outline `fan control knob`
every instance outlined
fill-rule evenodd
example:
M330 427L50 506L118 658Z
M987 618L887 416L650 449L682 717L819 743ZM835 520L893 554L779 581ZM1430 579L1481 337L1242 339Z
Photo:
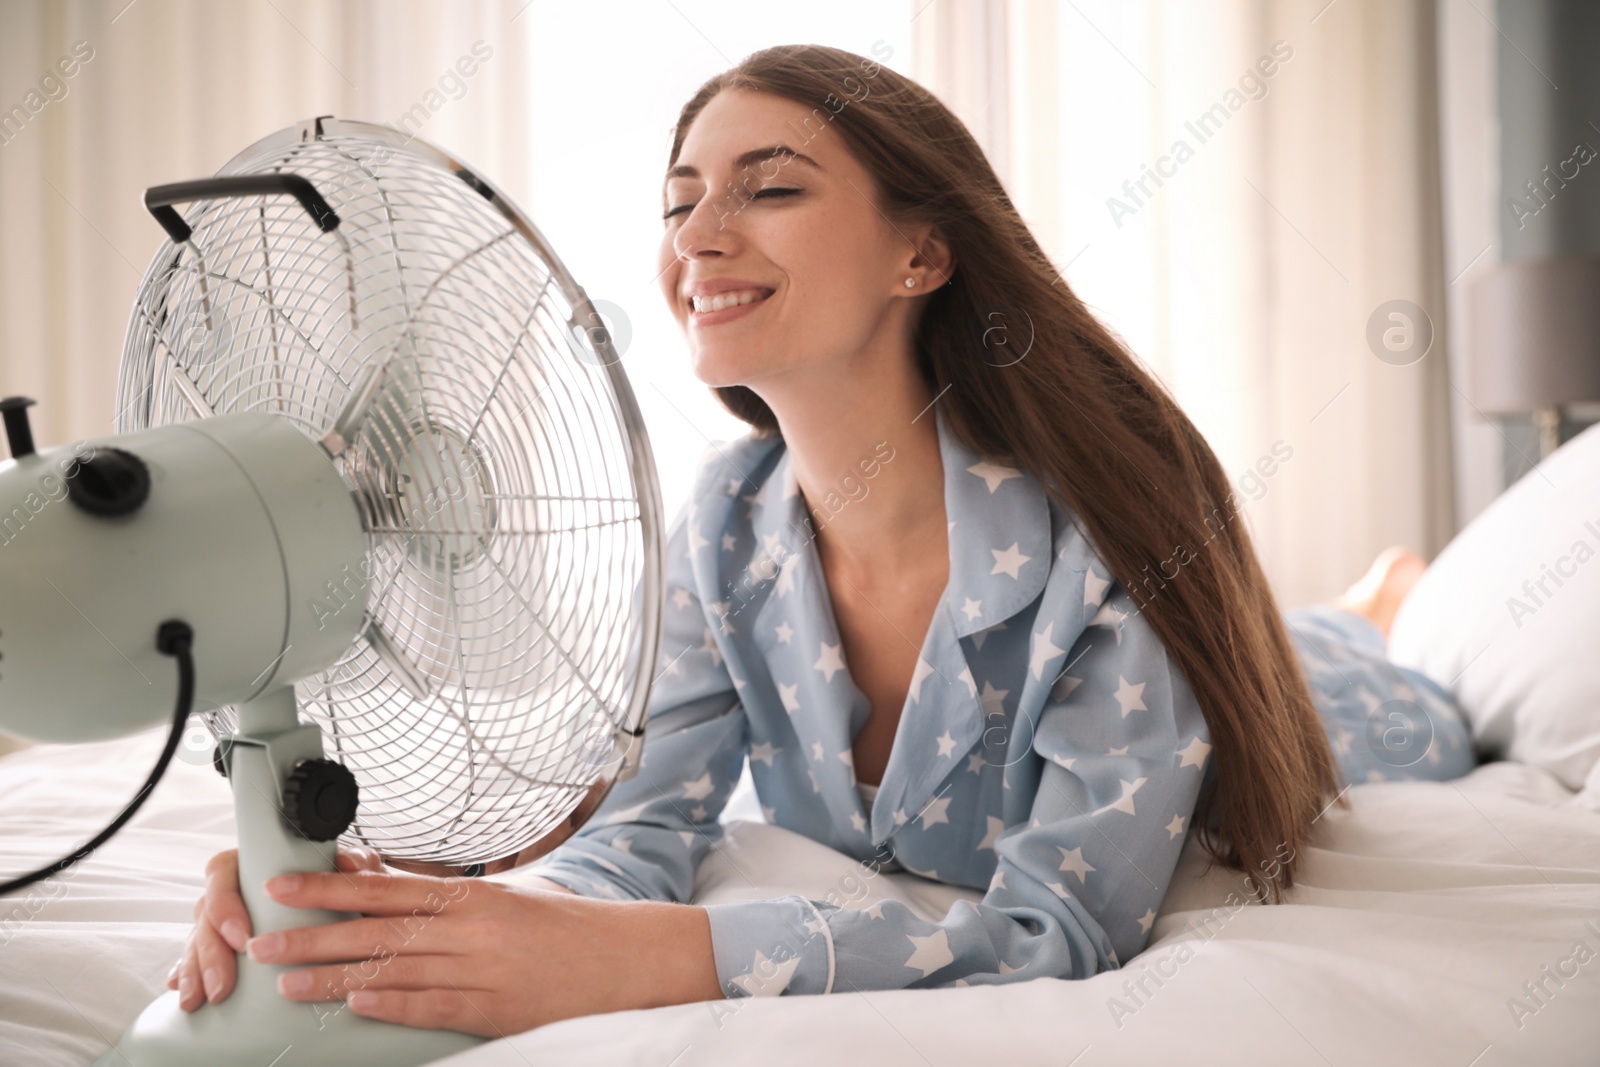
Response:
M93 515L110 518L128 515L138 511L148 500L151 490L151 477L148 467L139 457L122 449L102 448L78 464L77 472L68 483L68 496L75 505Z
M354 820L358 805L358 787L354 776L343 764L327 759L302 759L296 763L283 788L283 812L288 822L312 841L333 841L348 828Z

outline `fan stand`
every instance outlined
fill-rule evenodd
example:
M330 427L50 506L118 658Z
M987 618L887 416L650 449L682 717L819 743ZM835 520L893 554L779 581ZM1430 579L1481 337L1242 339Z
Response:
M287 1000L276 988L277 975L296 967L259 964L240 953L236 987L225 1001L185 1013L174 990L164 993L145 1010L113 1049L96 1061L96 1067L210 1067L220 1064L255 1064L265 1067L358 1067L365 1064L405 1067L425 1064L481 1044L483 1039L454 1031L418 1029L357 1016L340 1001L298 1002ZM238 835L241 891L256 934L355 919L354 913L292 908L270 899L261 884L279 873L333 871L336 842L311 842L287 823L279 808L282 786L297 760L323 756L320 728L301 723L293 688L283 686L239 707L239 729L229 740L229 778L233 788ZM383 965L375 958L364 965L369 971Z

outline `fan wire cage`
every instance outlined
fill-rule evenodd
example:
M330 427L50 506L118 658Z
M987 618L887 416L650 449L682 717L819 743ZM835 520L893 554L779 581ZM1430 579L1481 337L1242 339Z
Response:
M535 228L495 189L455 159L386 127L324 118L268 137L237 156L219 174L296 174L308 180L340 217L331 233L289 197L251 196L200 203L187 213L190 241L164 244L142 282L132 315L119 383L119 432L243 411L277 414L329 449L360 510L367 537L366 567L326 576L314 613L364 612L361 638L327 671L296 683L302 715L322 728L327 754L354 772L362 798L357 819L342 839L409 861L467 864L513 855L558 828L617 779L620 746L638 742L656 658L662 596L659 492L646 434L616 351L592 305ZM236 711L226 707L206 714L207 727L220 738L235 729Z

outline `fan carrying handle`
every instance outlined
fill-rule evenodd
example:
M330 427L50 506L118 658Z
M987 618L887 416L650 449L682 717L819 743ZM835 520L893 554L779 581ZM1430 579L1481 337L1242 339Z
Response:
M172 205L197 201L277 194L292 196L302 205L323 233L333 232L339 227L341 219L305 177L289 173L276 173L220 177L167 184L150 188L144 195L144 204L176 244L189 242L192 230Z

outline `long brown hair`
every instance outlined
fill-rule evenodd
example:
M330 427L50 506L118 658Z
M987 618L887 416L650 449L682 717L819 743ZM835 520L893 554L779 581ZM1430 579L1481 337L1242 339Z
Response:
M948 282L928 295L913 338L920 370L943 406L949 429L980 454L1005 459L1034 475L1073 516L1099 556L1136 600L1196 696L1210 733L1215 766L1199 799L1193 824L1212 860L1250 872L1275 902L1292 883L1296 857L1337 781L1337 767L1286 631L1226 477L1214 453L1175 402L1072 292L1024 224L978 144L956 116L918 84L862 56L824 46L794 45L761 50L705 83L683 107L674 131L669 167L675 165L690 125L713 97L727 88L769 93L812 108L806 140L831 125L877 182L880 208L890 219L934 224L949 242L956 265ZM762 436L779 432L773 411L747 386L717 387L721 402Z

